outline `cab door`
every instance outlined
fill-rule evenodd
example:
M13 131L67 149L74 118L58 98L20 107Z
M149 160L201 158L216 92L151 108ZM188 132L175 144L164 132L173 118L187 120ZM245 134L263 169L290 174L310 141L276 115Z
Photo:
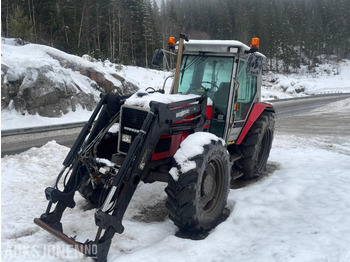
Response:
M239 83L239 87L236 87L238 93L237 106L233 109L236 110L234 114L232 114L231 121L231 125L229 130L227 139L228 143L235 141L240 133L245 123L256 97L257 93L257 85L258 79L256 74L251 74L247 67L249 66L248 61L241 59L239 62L237 74L237 82Z

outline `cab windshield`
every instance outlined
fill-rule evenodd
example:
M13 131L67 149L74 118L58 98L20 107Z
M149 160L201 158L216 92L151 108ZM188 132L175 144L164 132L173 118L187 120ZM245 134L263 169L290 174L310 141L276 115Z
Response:
M224 85L230 85L232 73L233 69L234 57L220 57L214 56L192 55L184 55L182 61L178 92L182 94L197 94L202 95L207 93L209 97L214 98L213 95Z
M207 95L213 102L213 118L211 127L216 129L210 131L221 137L222 134L227 115L227 107L233 70L234 61L234 57L224 56L215 56L193 55L184 55L182 59L178 89L178 93L183 94L188 94Z

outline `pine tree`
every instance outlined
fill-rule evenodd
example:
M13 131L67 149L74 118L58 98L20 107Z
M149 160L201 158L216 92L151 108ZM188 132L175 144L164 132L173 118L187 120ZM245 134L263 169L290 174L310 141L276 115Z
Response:
M19 38L25 41L33 41L34 37L33 28L32 24L28 16L25 15L22 9L18 6L15 9L14 14L9 17L8 28L8 34L10 37Z
M169 36L177 37L181 33L185 33L192 39L237 39L249 45L250 38L256 36L261 39L261 51L267 55L271 69L277 68L283 60L287 72L291 68L298 68L301 63L314 67L320 58L327 59L333 55L340 58L350 58L350 18L349 13L350 1L346 0L208 0L162 0L159 8L154 0L2 0L1 6L2 36L18 37L44 44L51 45L68 52L81 55L87 53L97 58L130 64L147 66L154 50L160 47L165 48Z

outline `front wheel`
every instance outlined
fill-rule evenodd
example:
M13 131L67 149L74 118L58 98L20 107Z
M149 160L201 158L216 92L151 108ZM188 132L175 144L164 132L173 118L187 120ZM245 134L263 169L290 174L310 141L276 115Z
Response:
M230 180L230 166L229 155L221 139L218 139L210 141L203 146L203 153L186 160L187 169L179 163L170 171L169 182L166 191L168 198L166 205L169 211L169 217L179 228L196 233L205 232L215 227L220 221L224 209L226 205L229 190ZM200 136L202 133L196 133L191 136ZM190 136L185 141L192 138ZM189 164L192 168L188 168Z

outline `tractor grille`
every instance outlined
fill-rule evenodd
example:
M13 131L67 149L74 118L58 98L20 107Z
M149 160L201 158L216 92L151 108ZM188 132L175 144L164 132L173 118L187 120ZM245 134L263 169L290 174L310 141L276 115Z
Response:
M118 149L120 153L128 154L127 153L128 151L131 145L131 144L134 140L142 126L145 119L146 119L149 110L132 107L127 106L123 105L121 111L121 122L120 126L119 147ZM126 138L131 138L130 141L126 141L129 140Z

